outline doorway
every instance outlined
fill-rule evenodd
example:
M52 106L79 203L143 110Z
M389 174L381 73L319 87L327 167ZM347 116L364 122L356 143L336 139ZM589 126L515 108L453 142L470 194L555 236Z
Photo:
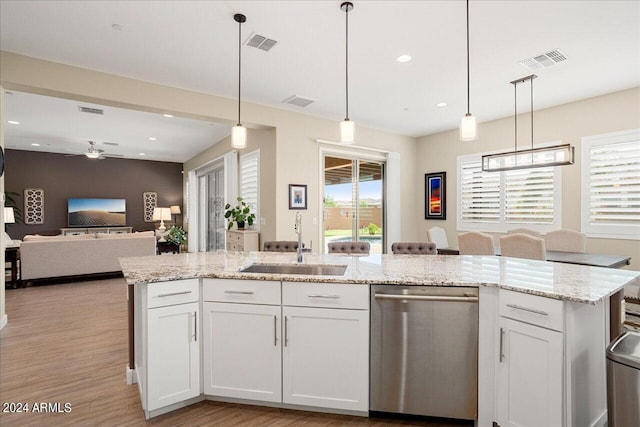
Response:
M326 245L330 242L343 241L366 241L371 244L371 254L380 254L385 252L386 245L384 191L384 178L385 162L356 157L352 158L333 155L325 155L323 161L324 165L323 236L325 253L329 252Z
M220 164L198 176L199 199L198 204L199 213L198 217L199 221L198 228L200 235L198 250L202 252L207 251L214 251L220 249L225 249L224 191L225 187L224 178L224 166L221 162Z

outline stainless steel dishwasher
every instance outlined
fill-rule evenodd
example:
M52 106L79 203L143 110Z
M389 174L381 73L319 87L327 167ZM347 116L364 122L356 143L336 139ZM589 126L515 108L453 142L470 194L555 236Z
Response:
M397 413L463 419L477 419L478 288L420 286L372 285L371 294L370 410L375 412Z

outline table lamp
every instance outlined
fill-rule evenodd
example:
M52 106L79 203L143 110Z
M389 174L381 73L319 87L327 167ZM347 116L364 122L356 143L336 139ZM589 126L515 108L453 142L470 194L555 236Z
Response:
M175 215L180 215L181 213L181 209L179 205L172 205L174 206L170 206L170 211L172 216ZM177 220L173 219L174 223L176 223L176 221Z
M153 220L156 221L160 221L160 225L158 229L160 232L160 237L159 242L165 242L164 233L166 229L164 222L164 220L171 221L171 212L170 208L166 207L154 207Z
M12 207L4 207L4 222L5 226L4 231L4 238L6 242L11 242L12 240L11 238L6 231L6 225L15 223L15 219L14 210Z

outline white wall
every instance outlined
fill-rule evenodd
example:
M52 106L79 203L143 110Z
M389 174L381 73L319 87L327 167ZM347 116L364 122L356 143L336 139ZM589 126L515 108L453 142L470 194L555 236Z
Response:
M576 151L576 164L562 167L562 227L577 230L581 228L581 197L582 137L631 129L640 128L640 87L566 104L534 112L534 135L535 143L558 141L572 144ZM468 142L459 142L457 129L419 138L417 152L418 162L415 179L415 186L423 187L424 173L447 171L447 221L421 220L419 235L424 236L428 228L436 225L445 228L450 242L456 244L457 186L457 156L494 150L508 151L513 149L514 139L514 119L512 117L479 124L479 140ZM630 269L640 270L640 240L599 239L589 238L587 244L587 252L632 256ZM519 149L530 142L530 125L528 113L519 116Z

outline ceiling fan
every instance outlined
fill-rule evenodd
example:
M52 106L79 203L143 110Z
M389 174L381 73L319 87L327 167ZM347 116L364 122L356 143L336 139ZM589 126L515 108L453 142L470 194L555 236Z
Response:
M88 150L84 155L88 158L93 159L99 159L101 160L105 158L103 154L104 150L96 148L95 146L96 142L94 141L88 141L90 146Z

